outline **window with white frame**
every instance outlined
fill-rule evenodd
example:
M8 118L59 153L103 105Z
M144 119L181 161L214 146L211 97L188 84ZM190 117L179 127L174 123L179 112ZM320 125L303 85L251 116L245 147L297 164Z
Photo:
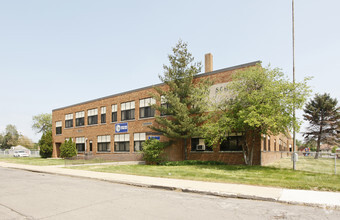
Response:
M109 152L111 151L110 147L111 139L110 135L105 135L101 136L98 136L97 143L97 151L100 152Z
M69 128L73 127L73 114L72 113L70 114L65 115L65 128Z
M59 135L57 134L62 134L62 121L57 121L56 124L56 134Z
M98 109L92 109L88 110L88 125L91 125L98 124Z
M167 99L163 96L161 96L161 106L163 110L161 112L161 116L170 115L168 111L169 107L170 109L170 104L168 104Z
M134 133L134 151L140 151L142 150L142 146L146 139L146 133Z
M81 112L76 112L76 127L79 126L84 126L84 115L85 117L84 111L79 111Z
M130 138L129 134L119 134L114 136L114 140L115 152L129 152L130 150Z
M154 117L155 113L155 109L150 106L156 103L156 100L153 98L144 98L146 99L141 99L139 102L139 117L142 118Z
M106 122L106 107L101 107L101 124L105 124Z
M117 122L117 104L113 104L115 105L112 105L112 118L111 116L112 120L110 121L114 122Z
M131 120L135 119L135 101L131 101L131 102L122 103L121 106L121 120L123 121L127 120Z
M84 152L85 150L85 137L76 137L76 148L78 152Z

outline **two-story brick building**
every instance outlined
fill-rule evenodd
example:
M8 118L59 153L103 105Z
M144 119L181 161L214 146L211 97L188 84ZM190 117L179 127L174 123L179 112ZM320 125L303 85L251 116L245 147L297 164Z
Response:
M80 103L52 110L53 152L53 157L59 157L61 144L67 139L71 138L76 143L78 154L90 154L99 157L110 158L117 161L128 161L141 160L142 156L139 152L144 141L150 138L154 138L164 141L168 139L161 134L153 131L148 127L154 123L154 116L159 113L155 111L149 106L157 102L149 95L155 92L154 87L160 87L165 86L162 84L156 85L133 90ZM238 132L233 134L229 134L228 138L215 148L204 147L204 140L197 137L193 137L187 147L188 159L197 160L207 160L222 161L231 164L243 164L243 156L241 144L244 139ZM256 141L256 147L254 153L254 164L264 164L281 157L283 151L287 151L290 142L290 138L283 135L268 137L262 137L259 135ZM205 58L205 72L196 76L196 78L202 77L206 77L211 79L213 83L210 96L214 96L214 92L225 86L231 79L231 75L236 71L252 66L256 65L259 61L244 64L213 71L212 66L212 54L207 54ZM184 159L183 143L175 143L171 146L167 147L165 151L168 159L173 161L182 160Z

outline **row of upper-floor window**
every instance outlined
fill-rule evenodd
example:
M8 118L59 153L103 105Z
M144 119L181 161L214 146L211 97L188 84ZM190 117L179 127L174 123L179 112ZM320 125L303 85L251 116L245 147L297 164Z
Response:
M156 103L155 98L145 98L139 100L139 119L154 117L155 115L155 111L152 105ZM131 120L135 120L135 101L128 102L120 103L121 121ZM94 125L98 124L98 108L97 108L87 110L87 125ZM80 111L75 113L75 127L84 126L85 124L85 111ZM70 113L65 115L65 128L70 128L74 127L74 113ZM111 107L111 122L118 122L118 105L114 103ZM102 106L100 109L100 123L105 124L107 120L107 115L106 106ZM62 121L56 121L57 134L62 134ZM161 98L161 105L166 109L170 106L166 102L164 98ZM167 114L162 113L163 116Z

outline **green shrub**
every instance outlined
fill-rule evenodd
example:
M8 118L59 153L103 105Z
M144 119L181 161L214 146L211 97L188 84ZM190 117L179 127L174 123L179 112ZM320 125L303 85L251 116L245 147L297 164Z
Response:
M187 160L183 161L172 161L162 162L161 165L168 166L177 166L194 165L226 165L225 163L218 161L206 161L190 160Z
M45 133L44 133L39 141L40 151L40 156L43 158L50 158L52 155L53 150L52 137L52 133L53 132L49 131Z
M76 144L72 141L71 137L68 141L66 139L65 141L62 145L61 143L60 150L60 156L63 158L69 158L77 155Z
M143 158L146 162L148 164L158 164L163 161L164 161L164 159L163 155L164 149L170 143L166 142L160 142L159 140L155 139L149 139L148 141L147 139L143 145L143 148L141 152L143 153Z
M337 146L335 146L333 147L331 152L334 153L336 153Z

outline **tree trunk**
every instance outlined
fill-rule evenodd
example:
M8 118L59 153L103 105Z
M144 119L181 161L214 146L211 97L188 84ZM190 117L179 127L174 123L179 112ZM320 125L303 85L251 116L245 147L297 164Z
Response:
M320 158L319 157L320 147L321 141L322 127L323 126L320 126L320 130L318 136L317 142L317 146L315 158L316 159Z

